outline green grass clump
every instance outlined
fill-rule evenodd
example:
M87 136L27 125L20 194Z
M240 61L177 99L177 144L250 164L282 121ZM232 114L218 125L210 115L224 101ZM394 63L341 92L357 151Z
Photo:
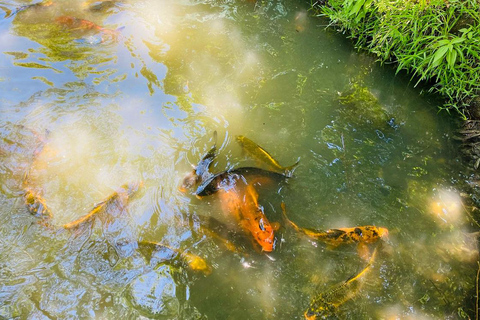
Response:
M342 31L348 31L358 47L366 49L378 56L381 62L397 62L397 71L405 70L411 73L418 83L424 81L432 84L430 91L437 91L447 99L441 109L458 111L465 119L469 113L469 107L480 92L480 5L478 0L420 0L416 1L404 0L323 0L312 5L319 15L326 15L331 20L331 24L339 26Z

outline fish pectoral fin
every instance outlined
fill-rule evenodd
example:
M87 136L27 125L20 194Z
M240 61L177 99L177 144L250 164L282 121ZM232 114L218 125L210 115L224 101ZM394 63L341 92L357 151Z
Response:
M270 223L273 230L274 231L278 231L280 229L281 225L279 222L272 222Z
M370 249L366 243L360 242L357 246L357 252L360 258L365 261L369 261L371 257L371 254Z
M334 250L340 245L337 243L328 243L326 247L327 250Z
M290 166L284 168L284 172L285 176L289 177L289 178L293 177L293 172L294 170L298 165L300 161L300 157L297 161L297 162Z

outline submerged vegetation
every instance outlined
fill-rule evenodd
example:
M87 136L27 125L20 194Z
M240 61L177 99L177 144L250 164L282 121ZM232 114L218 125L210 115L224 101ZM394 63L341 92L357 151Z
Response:
M378 56L381 63L397 63L397 72L404 70L412 74L417 84L424 81L432 85L429 92L437 92L446 98L445 104L439 108L449 112L454 110L460 113L463 118L475 117L475 112L472 107L479 105L478 97L480 93L480 15L478 0L430 0L409 1L397 0L390 1L382 0L324 0L314 3L313 7L319 15L325 15L331 20L331 24L340 27L340 31L348 31L351 37L355 39L357 47L366 49Z

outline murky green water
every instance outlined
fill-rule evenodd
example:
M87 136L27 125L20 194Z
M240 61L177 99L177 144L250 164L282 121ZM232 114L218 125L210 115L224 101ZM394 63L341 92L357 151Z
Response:
M87 4L79 1L57 1L50 5L15 10L27 2L2 1L0 27L0 138L0 317L24 319L125 319L148 318L175 319L301 319L314 296L360 272L365 266L354 244L331 248L297 233L282 221L280 203L285 202L290 219L301 226L319 229L373 225L389 228L391 237L382 245L359 293L336 309L336 317L348 319L454 319L473 314L477 260L475 236L470 235L467 212L461 203L459 186L463 179L449 120L435 112L435 102L423 96L404 79L376 65L372 59L354 51L342 36L324 29L325 21L307 17L307 3L275 0L253 3L242 1L110 1ZM281 164L290 165L300 158L300 164L286 185L259 188L259 200L269 220L283 225L276 233L276 249L268 255L256 252L250 240L221 208L217 194L201 199L177 191L182 179L213 145L213 131L218 131L218 157L211 171L218 172L242 166L260 165L243 154L234 136L245 135L266 148ZM123 184L143 180L144 188L124 206L108 207L112 221L75 231L62 231L60 226L81 217ZM137 248L140 241L155 241L204 258L211 267L210 275L190 270L185 263L156 263L161 257L147 261ZM53 214L54 229L45 226L28 212L23 199L26 187L42 195ZM227 234L241 252L230 252L221 242L200 231L206 217L213 217L222 222L216 230ZM86 19L115 32L58 23L62 15Z

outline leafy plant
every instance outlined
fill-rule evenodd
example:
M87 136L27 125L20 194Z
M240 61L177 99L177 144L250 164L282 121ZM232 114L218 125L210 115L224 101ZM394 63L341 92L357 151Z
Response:
M421 82L433 83L429 91L441 93L447 101L439 108L447 111L456 110L465 118L472 99L480 94L480 13L477 0L451 0L447 2L443 0L418 1L404 0L326 0L324 4L313 7L319 14L328 16L332 24L349 33L356 41L356 47L368 50L376 55L382 63L397 63L397 72L405 70L411 73L417 84Z

